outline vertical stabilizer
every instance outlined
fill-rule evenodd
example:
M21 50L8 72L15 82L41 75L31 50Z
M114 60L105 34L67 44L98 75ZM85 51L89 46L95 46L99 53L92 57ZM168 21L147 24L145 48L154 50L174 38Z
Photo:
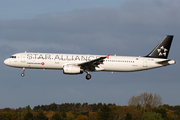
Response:
M149 57L160 58L167 59L170 49L173 38L173 35L167 35L153 50L146 56L144 57Z

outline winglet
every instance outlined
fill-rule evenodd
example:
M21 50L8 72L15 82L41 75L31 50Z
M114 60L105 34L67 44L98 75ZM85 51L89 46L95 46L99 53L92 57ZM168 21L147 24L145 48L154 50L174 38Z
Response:
M109 59L109 56L111 55L107 55L106 58Z

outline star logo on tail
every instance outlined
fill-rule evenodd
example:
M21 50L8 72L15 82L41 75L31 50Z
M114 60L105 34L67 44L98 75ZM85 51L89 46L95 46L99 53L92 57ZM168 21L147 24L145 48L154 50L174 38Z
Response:
M159 54L159 56L166 56L166 52L169 50L165 48L164 47L163 45L162 47L159 48L161 49L157 49L157 50Z

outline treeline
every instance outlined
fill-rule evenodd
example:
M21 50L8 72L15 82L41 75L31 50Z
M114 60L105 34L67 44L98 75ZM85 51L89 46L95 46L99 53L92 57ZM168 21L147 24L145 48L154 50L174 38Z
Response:
M0 109L0 120L140 120L145 116L147 115L156 117L159 116L159 120L170 120L179 120L180 118L180 106L170 106L166 104L153 108L142 108L138 106L118 106L114 104L101 104L103 103L94 104L82 103L84 104L77 103L73 103L57 104L53 103L49 105L47 105L35 106L32 110L29 105L24 108L12 109L8 108Z
M49 105L43 105L39 106L39 105L34 107L33 110L36 111L52 111L61 112L76 111L76 112L87 111L97 112L99 108L100 109L103 106L107 104L97 103L99 104L97 104L93 103L95 104L82 103L84 104L78 103L70 103L58 104L60 105L53 103ZM109 106L113 106L111 105L117 106L114 104L110 104L110 103L106 105Z
M24 108L13 109L9 108L0 109L0 120L153 120L180 120L180 106L170 106L166 104L162 105L160 96L155 94L156 95L145 93L142 94L138 96L133 96L129 99L128 104L130 105L126 106L121 106L114 104L104 104L100 103L96 104L96 103L92 104L84 103L83 104L79 103L69 103L59 104L53 103L49 105L41 105L35 106L32 110L29 105Z

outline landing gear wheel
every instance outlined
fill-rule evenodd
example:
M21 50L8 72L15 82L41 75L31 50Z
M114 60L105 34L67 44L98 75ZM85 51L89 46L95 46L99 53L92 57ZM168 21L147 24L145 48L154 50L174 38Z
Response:
M91 75L89 74L87 74L86 77L87 80L91 79Z
M25 76L24 71L25 73L25 67L24 69L23 67L21 76L24 77Z
M20 75L23 77L26 75L23 73Z

